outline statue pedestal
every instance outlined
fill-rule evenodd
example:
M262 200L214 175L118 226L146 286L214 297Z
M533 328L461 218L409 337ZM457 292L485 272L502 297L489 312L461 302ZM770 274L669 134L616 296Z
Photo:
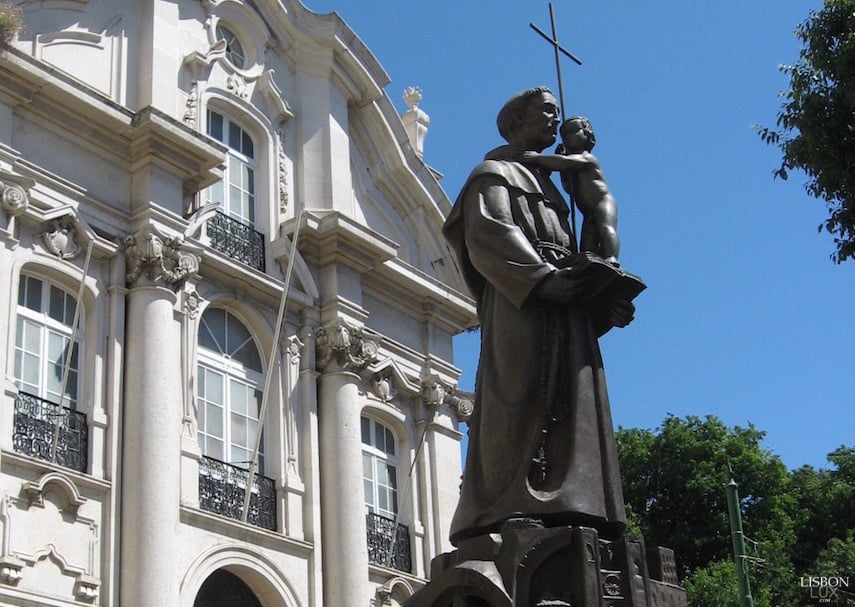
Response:
M538 521L522 519L509 522L501 533L485 535L462 541L456 551L438 556L431 562L431 581L406 603L406 607L687 607L686 592L678 584L672 551L660 547L646 554L642 540L603 540L592 528L569 526L545 528Z

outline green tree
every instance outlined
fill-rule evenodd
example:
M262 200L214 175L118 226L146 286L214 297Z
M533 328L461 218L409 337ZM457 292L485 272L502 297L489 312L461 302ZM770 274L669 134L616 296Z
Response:
M655 433L645 430L619 428L616 436L624 486L624 495L634 524L640 529L648 545L663 545L674 549L683 576L714 561L725 561L732 558L724 483L728 480L729 465L740 485L741 507L747 534L757 536L773 535L789 542L793 537L791 524L785 507L787 471L780 459L760 446L764 434L752 426L728 428L716 417L701 418L690 416L685 419L669 416Z
M831 256L835 262L840 263L855 256L855 0L825 0L823 9L813 12L794 32L803 45L798 62L780 67L790 77L789 90L783 94L786 100L778 114L777 129L759 128L759 134L766 143L779 146L783 154L781 166L773 174L785 180L792 169L801 169L809 176L805 187L809 194L828 203L829 216L818 229L825 229L834 236L836 250Z
M789 492L791 496L790 515L793 521L796 540L799 549L793 553L792 560L797 570L802 573L811 573L811 567L831 538L844 540L855 528L855 448L842 446L828 455L828 460L835 468L816 470L809 466L804 466L792 472Z

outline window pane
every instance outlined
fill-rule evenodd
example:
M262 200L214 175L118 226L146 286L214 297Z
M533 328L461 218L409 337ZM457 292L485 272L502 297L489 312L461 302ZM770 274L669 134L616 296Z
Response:
M212 185L206 190L207 194L207 202L216 202L223 206L225 201L224 199L223 186L222 180Z
M23 365L23 373L21 378L24 382L33 386L34 390L38 393L38 387L41 383L39 369L40 371L40 359L32 354L24 354Z
M65 323L64 313L65 311L65 293L61 290L51 285L49 293L49 300L48 315L53 319L59 321L57 322Z
M362 443L367 445L371 445L370 430L371 421L365 417L361 417L361 431Z
M206 441L204 452L206 456L221 460L224 460L223 447L223 441L209 437Z
M247 414L247 387L243 384L232 380L230 387L230 403L232 411L245 415Z
M221 438L223 437L223 431L224 427L223 418L223 408L207 403L205 417L206 426L205 428L205 432L210 435Z
M250 452L246 449L233 445L231 446L229 463L244 468L249 468Z
M367 506L371 509L374 505L373 484L368 480L363 480L364 492L364 499Z
M248 430L247 421L245 417L232 413L231 416L231 444L243 447L248 447L249 443L248 436Z
M25 320L19 326L23 325L23 336L21 341L21 345L25 351L38 355L40 355L42 349L41 345L42 327L33 322Z
M367 454L363 453L362 455L363 465L363 475L365 479L374 479L373 469L374 467L373 462L373 458Z
M385 441L386 445L385 452L391 455L395 455L395 441L394 436L388 428L384 428L386 440Z
M245 327L236 317L229 315L227 321L226 351L230 356L234 356L236 351L246 342L251 339L249 331Z
M385 428L379 423L375 422L375 446L380 450L386 452L385 443Z
M225 353L225 311L219 308L209 308L202 316L199 337L199 345L213 351L221 353Z
M229 137L228 146L238 151L241 151L241 147L242 131L239 126L238 126L232 122L229 122Z
M387 472L385 463L381 461L377 461L376 471L377 473L377 483L380 485L387 485L388 483Z
M204 383L205 389L204 396L205 400L216 404L219 406L224 406L223 376L209 369L205 369L206 378Z
M254 158L254 145L252 140L248 133L244 131L242 134L242 143L241 150L245 156L250 158Z
M28 308L35 311L42 311L42 281L32 277L25 276L23 284L26 292L24 305Z
M208 110L208 134L217 140L225 143L223 136L223 116L215 112Z

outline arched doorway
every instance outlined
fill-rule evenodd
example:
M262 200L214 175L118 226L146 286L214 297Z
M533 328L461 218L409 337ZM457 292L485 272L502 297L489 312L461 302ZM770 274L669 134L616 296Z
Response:
M237 576L220 568L210 575L202 585L194 602L194 607L262 607L261 603L248 585Z

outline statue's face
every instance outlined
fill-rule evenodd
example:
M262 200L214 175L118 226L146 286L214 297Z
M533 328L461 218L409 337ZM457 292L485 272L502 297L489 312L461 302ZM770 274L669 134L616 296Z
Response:
M562 140L566 148L571 151L591 150L591 146L581 121L575 120L564 124L561 130Z
M544 92L531 98L526 106L522 116L522 123L520 127L521 141L527 150L531 150L539 152L553 144L556 139L557 128L560 121L560 113L556 99L552 94Z

